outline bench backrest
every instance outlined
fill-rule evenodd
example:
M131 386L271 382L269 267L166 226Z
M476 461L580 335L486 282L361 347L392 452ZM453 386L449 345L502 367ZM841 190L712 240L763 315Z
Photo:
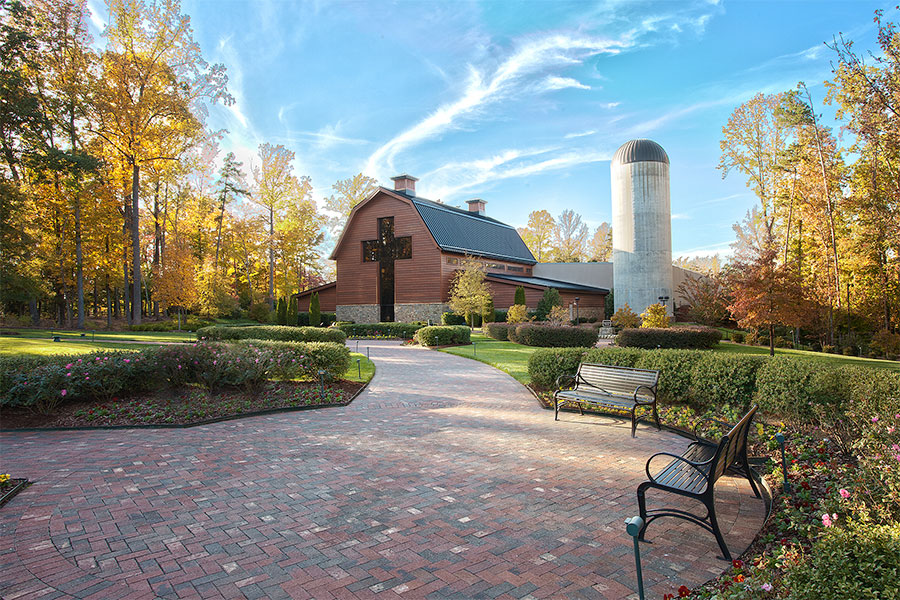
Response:
M638 392L638 398L654 400L659 371L615 366L592 363L581 363L578 368L576 390L586 382L590 386L599 387L614 395L632 399L637 387L642 386Z
M752 420L759 406L754 405L748 413L734 426L730 432L723 437L719 444L711 470L710 485L714 484L717 480L734 462L742 450L746 451L746 445Z

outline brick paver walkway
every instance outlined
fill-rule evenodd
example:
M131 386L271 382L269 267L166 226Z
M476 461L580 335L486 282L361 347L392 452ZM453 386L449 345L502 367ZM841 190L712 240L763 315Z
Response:
M4 598L373 598L636 598L631 541L624 532L624 519L638 512L634 494L650 452L683 450L686 440L642 425L633 441L625 420L567 415L556 423L515 380L483 364L446 354L383 342L369 343L379 371L368 390L348 407L245 419L190 429L4 433L0 471L28 477L36 483L0 510L0 595ZM697 584L725 569L712 536L684 522L664 519L654 524L643 547L645 574L654 599L681 583ZM724 478L718 488L721 522L732 551L741 552L763 520L763 503L754 499L745 480Z

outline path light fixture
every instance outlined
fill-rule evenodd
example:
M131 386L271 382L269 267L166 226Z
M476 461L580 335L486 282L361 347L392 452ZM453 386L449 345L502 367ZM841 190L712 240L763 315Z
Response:
M477 343L475 342L472 343L473 347L473 357L477 357Z
M626 531L633 539L636 568L636 574L638 585L639 596L640 600L645 600L639 543L638 539L641 531L644 526L644 520L639 516L634 516L625 520L626 527Z
M326 371L320 369L318 371L319 381L320 395L324 400L324 379Z
M783 486L784 492L790 494L791 492L791 487L787 477L787 467L785 451L785 438L782 432L777 432L775 438L780 447L781 452L783 475Z
M357 359L358 371L358 378L361 379L361 359Z
M576 326L578 323L579 316L578 313L578 306L580 298L575 296L574 300L575 312L575 318Z

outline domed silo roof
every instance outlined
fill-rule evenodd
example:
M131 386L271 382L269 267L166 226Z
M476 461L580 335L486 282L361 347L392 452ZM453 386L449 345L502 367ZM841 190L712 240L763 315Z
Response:
M612 160L612 164L624 164L649 161L669 164L669 159L664 149L657 143L649 139L637 139L626 142L616 151Z

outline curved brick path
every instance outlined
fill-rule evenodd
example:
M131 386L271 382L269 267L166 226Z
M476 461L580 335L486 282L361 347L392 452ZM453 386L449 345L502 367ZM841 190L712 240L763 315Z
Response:
M29 476L36 483L0 510L0 595L4 598L316 598L625 598L636 594L631 540L624 534L623 519L637 512L634 489L643 478L644 459L654 451L680 451L688 442L671 434L641 426L634 441L624 420L567 415L557 424L515 380L486 365L450 355L384 342L370 343L378 371L369 389L348 407L254 418L183 430L139 430L21 433L2 433L0 471ZM663 519L652 526L643 552L650 599L681 583L698 584L724 569L712 536L684 522ZM763 520L763 502L754 499L745 480L726 478L718 486L720 518L732 551L741 552Z

